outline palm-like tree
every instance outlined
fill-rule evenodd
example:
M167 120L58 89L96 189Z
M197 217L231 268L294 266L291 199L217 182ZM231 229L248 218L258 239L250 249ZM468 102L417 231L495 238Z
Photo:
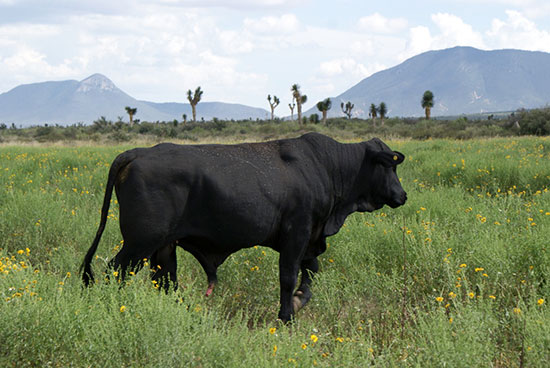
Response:
M267 99L270 105L271 111L271 120L274 120L274 109L279 105L280 101L278 97L274 95L273 98L273 102L271 101L271 97L268 93Z
M129 116L130 126L133 126L134 122L133 120L133 116L137 113L137 108L133 108L126 106L125 109Z
M327 125L326 124L327 118L327 111L331 109L332 103L329 97L324 100L318 102L316 106L317 106L318 110L322 112L322 118L323 124Z
M292 91L293 98L296 102L297 111L298 119L299 124L302 124L302 105L306 103L307 101L307 96L302 94L300 90L300 86L298 84L294 84L291 88L291 93Z
M378 109L375 104L371 104L370 106L369 113L373 121L374 122L376 118L378 113Z
M421 105L425 110L425 115L427 120L429 120L431 115L431 108L433 107L434 103L434 97L433 93L429 90L428 90L426 91L425 91L422 98Z
M203 92L200 87L201 86L197 87L193 94L191 90L187 90L187 96L188 100L191 105L192 108L193 122L196 122L196 106L199 102L201 99Z
M355 105L350 102L352 101L348 101L344 106L344 102L341 102L341 106L342 112L346 115L348 119L351 119L352 111Z
M386 116L387 112L387 107L385 103L383 102L381 102L378 108L378 112L381 119L383 121Z

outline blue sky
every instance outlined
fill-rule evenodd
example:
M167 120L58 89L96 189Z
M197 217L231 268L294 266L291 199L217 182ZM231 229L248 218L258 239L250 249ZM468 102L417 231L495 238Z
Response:
M105 74L121 89L136 98L158 102L186 102L186 91L200 85L204 91L203 101L221 101L268 108L267 94L276 95L282 100L275 113L286 116L291 99L290 86L297 82L308 97L307 108L324 98L337 95L376 72L396 65L410 57L426 51L457 46L471 46L486 50L509 48L550 52L550 2L546 0L445 0L389 1L344 0L338 1L291 0L166 0L148 1L0 0L0 94L22 84L52 80L83 79L94 73Z

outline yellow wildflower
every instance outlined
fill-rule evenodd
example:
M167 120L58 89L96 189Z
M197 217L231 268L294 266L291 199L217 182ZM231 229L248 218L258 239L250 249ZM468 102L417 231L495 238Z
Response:
M311 340L315 343L318 341L318 337L316 335L312 334L310 337Z
M126 309L127 308L123 305L122 305L119 310L120 310L121 313L124 313Z
M544 299L540 298L541 299L538 299L537 303L539 306L544 304Z
M275 333L277 329L278 328L273 327L269 329L270 334L275 334Z
M437 303L438 302L442 302L443 301L443 297L439 296L437 297L436 298Z

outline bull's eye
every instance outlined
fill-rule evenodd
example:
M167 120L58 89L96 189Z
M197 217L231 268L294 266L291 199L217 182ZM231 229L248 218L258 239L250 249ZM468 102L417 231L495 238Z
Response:
M398 160L398 156L396 155L394 155L393 158L394 161L397 161Z

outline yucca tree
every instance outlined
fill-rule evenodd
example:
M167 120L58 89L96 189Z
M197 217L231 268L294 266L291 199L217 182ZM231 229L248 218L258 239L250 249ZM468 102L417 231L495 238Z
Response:
M371 117L374 123L378 113L378 109L376 105L375 104L371 104L369 110L369 114Z
M129 116L129 122L130 126L133 126L134 122L133 120L133 116L137 113L137 108L133 108L126 106L125 109Z
M429 120L431 115L431 108L433 107L434 103L434 97L433 93L429 90L425 91L422 98L421 103L422 108L424 108L425 112L426 119Z
M288 103L290 104L288 105L291 111L291 120L293 120L294 109L296 105L294 102L294 98L292 104Z
M274 120L274 112L275 108L279 105L280 101L278 97L274 95L273 98L273 103L272 100L271 95L268 94L267 99L270 105L271 111L271 120Z
M291 93L292 91L293 98L296 102L298 120L299 124L302 124L302 105L306 103L307 101L307 96L302 94L300 90L300 86L298 84L294 84L291 88Z
M194 94L193 94L191 90L187 90L187 97L190 104L192 108L193 122L196 122L196 105L200 102L203 92L200 86L195 89Z
M378 108L378 112L381 119L383 121L386 116L387 112L387 107L385 103L383 102L381 102Z
M344 102L341 102L341 106L342 112L346 115L348 119L351 119L352 111L355 105L350 102L352 101L348 101L345 105Z
M329 97L324 100L318 102L316 106L317 106L318 110L322 112L322 121L324 125L326 125L327 119L327 111L331 109L332 103Z

